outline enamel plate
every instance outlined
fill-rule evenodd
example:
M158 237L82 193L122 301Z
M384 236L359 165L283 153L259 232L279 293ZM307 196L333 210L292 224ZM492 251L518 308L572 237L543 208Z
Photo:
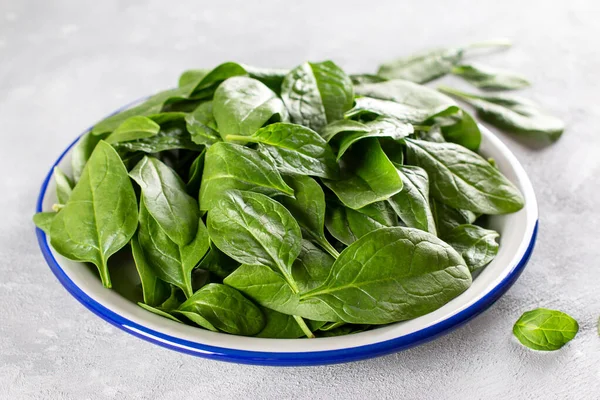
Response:
M535 195L530 181L519 162L506 146L483 125L481 152L485 157L493 157L500 169L523 193L526 204L518 213L490 217L490 228L501 232L500 247L497 257L477 276L468 290L436 311L415 319L345 336L311 339L269 339L237 336L209 331L175 322L147 311L136 305L133 295L115 285L114 291L103 287L94 267L65 259L51 248L47 237L40 229L36 230L40 248L51 270L69 293L91 311L106 321L135 336L170 349L201 357L231 362L262 365L295 366L340 363L376 357L409 348L434 339L462 325L488 308L509 289L523 270L529 259L536 240L538 213ZM50 210L56 196L52 173L53 166L58 166L66 173L70 172L71 151L76 140L63 153L51 167L42 185L37 205L37 212ZM133 265L127 262L111 271L115 282L140 282Z

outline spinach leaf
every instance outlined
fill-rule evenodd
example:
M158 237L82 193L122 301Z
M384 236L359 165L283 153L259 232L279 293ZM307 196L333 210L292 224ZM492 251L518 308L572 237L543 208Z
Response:
M115 150L104 141L100 141L94 150L84 169L81 177L64 208L55 216L50 229L51 245L59 253L67 258L78 261L86 261L95 264L100 274L104 286L110 289L111 283L107 263L108 258L127 244L135 232L137 224L137 205L136 196L124 165Z
M145 304L154 307L161 305L169 296L171 291L169 285L165 282L159 279L152 267L147 261L136 235L131 240L131 249L137 271L142 285L143 299Z
M398 120L394 118L384 117L379 117L363 124L353 121L347 120L347 126L352 130L348 131L338 131L335 136L329 138L328 140L338 148L337 159L339 160L350 147L356 142L365 138L374 137L385 137L397 140L401 139L413 133L413 125ZM334 133L328 125L329 130L328 134ZM351 121L357 125L350 124ZM358 125L361 125L360 129Z
M389 117L394 118L402 122L413 124L422 124L425 120L432 115L443 111L443 108L430 109L418 108L389 100L384 100L368 97L358 97L355 101L354 107L344 114L348 118L356 118L378 116Z
M433 89L404 80L400 79L395 79L382 82L366 84L356 86L355 90L358 95L383 100L392 101L419 110L425 110L432 114L456 105L455 101L451 98Z
M210 89L216 88L219 84L228 79L234 77L247 75L247 71L240 64L233 62L226 62L219 65L212 70L205 74L199 82L197 82L192 92L194 94L202 93Z
M210 145L222 140L217 128L217 125L213 113L213 101L202 102L193 112L186 115L185 119L186 123L186 127L190 134L191 139L195 144L200 144Z
M425 123L428 124L434 124L440 127L441 132L445 141L456 143L470 150L477 152L481 143L481 133L478 125L471 115L465 111L456 107L451 107L429 118ZM441 140L432 140L439 142Z
M370 131L369 127L362 123L357 121L347 119L343 119L331 123L324 127L321 132L321 136L328 142L339 134L342 133L366 133Z
M576 320L561 311L539 308L524 313L515 324L513 328L513 333L518 340L525 346L531 349L545 351L551 351L558 350L575 337L579 330L579 326Z
M471 272L483 268L493 260L497 254L499 249L499 245L496 241L499 235L496 231L490 230L474 225L460 225L452 230L449 234L444 237L444 241L450 245L458 252L459 252L465 261Z
M463 64L456 66L451 70L452 74L459 76L478 88L489 90L510 90L519 89L530 86L530 82L525 78L517 74L507 71L486 66L479 64Z
M71 195L73 188L73 183L71 179L66 175L62 171L57 165L53 170L53 174L56 186L56 191L58 202L61 204L66 204L68 200Z
M124 142L115 143L114 146L118 151L132 152L157 153L171 150L184 149L196 151L200 152L204 147L191 141L190 135L187 131L184 124L178 123L170 123L162 127L157 135L151 137Z
M284 181L272 162L256 151L240 145L230 143L220 142L209 147L206 153L203 177L199 196L201 210L209 210L216 206L227 190L234 189L255 191L269 196L280 195L293 196L293 190Z
M251 135L269 121L288 121L288 113L283 103L272 90L257 80L245 77L233 77L223 82L216 90L213 101L213 113L221 136L224 140L228 135L238 135L247 136Z
M172 241L178 245L182 246L191 242L196 236L200 214L196 200L187 194L185 185L174 171L154 157L144 157L134 168L129 175L140 187L145 200L145 205L151 216Z
M329 274L330 270L335 258L319 249L309 241L303 239L301 243L302 247L298 256L295 260L292 267L292 275L301 293L309 291L321 285L325 280Z
M377 139L373 138L362 139L360 147L352 148L343 159L341 170L341 179L337 181L323 180L324 184L335 193L340 200L349 208L358 209L375 202L384 200L397 193L402 189L402 181L393 165L383 151Z
M187 70L182 73L179 78L178 83L178 87L183 87L187 86L191 84L196 84L202 80L210 71L205 69L194 69L192 70Z
M434 198L455 208L468 210L485 214L500 214L514 212L520 210L524 204L523 198L518 189L503 175L483 158L477 154L459 145L452 143L437 143L411 139L405 139L407 146L408 163L423 168L429 176L431 193Z
M292 265L301 250L301 233L298 224L288 210L280 204L266 196L259 193L236 191L229 191L223 195L216 207L209 209L207 222L210 238L220 250L240 263L265 265L282 275L296 294L299 289L292 276Z
M396 167L400 175L404 185L402 190L398 193L391 197L388 201L400 219L409 227L416 228L436 235L436 227L429 203L429 179L425 170L419 167L413 166L403 166L397 165Z
M319 299L333 309L344 322L361 324L385 324L414 318L428 313L442 306L467 289L471 283L471 275L461 256L448 245L433 235L416 229L399 227L379 229L364 236L345 249L333 265L329 276L323 285L301 296L301 302L310 299Z
M319 63L305 63L290 71L283 80L281 94L283 100L290 114L293 123L303 125L318 132L329 123L343 119L344 113L352 107L354 97L353 86L351 81L344 71L331 61L326 61Z
M442 133L441 127L435 124L427 127L423 126L419 128L428 128L426 129L418 129L415 133L415 138L422 140L433 142L442 143L446 142L446 141Z
M160 125L151 119L143 116L134 116L129 118L122 123L105 139L107 143L114 144L114 143L123 142L155 136L160 132Z
M57 213L53 211L51 212L40 212L36 213L33 217L33 221L36 226L43 231L47 235L49 236L52 223Z
M93 151L100 141L108 135L94 135L90 132L88 132L79 139L73 148L71 155L71 160L73 179L74 183L78 182L81 176L85 166Z
M411 56L405 57L386 63L382 64L379 68L377 75L387 79L395 79L399 78L418 83L425 83L445 75L451 71L453 67L461 61L464 51L462 48L451 47L431 50Z
M146 207L146 196L142 194L140 202L140 220L138 232L138 240L146 260L159 279L172 284L180 288L188 298L193 294L192 283L192 271L198 264L209 248L209 237L205 226L200 218L197 222L197 231L190 243L183 245L179 245L170 238Z
M241 265L238 262L228 256L221 251L211 242L210 249L197 267L210 272L223 279Z
M200 188L201 184L203 171L205 155L206 150L202 150L202 151L194 160L190 166L188 173L188 180L186 185L186 189L189 194L195 196L199 193Z
M300 304L300 298L298 294L294 292L281 274L275 272L268 267L261 265L250 265L244 264L226 278L224 279L224 283L237 289L257 303L264 307L286 314L318 321L340 321L340 319L334 311L326 304L318 299L309 299Z
M339 168L332 150L323 138L313 131L300 125L285 123L275 123L260 129L250 136L234 135L228 135L225 139L257 143L259 152L270 158L281 172L304 175L312 175L336 180L339 174Z
M306 333L301 329L294 316L281 313L280 312L264 307L260 309L265 317L265 326L256 336L258 337L267 338L290 339L303 337Z
M330 234L345 245L349 245L368 233L386 226L392 226L396 225L396 221L390 219L385 213L375 213L372 206L376 204L385 205L385 201L369 205L358 210L354 210L334 203L329 204L327 210L325 224ZM363 212L368 208L372 208L368 213Z
M313 179L307 176L297 175L283 177L285 181L294 190L294 197L283 197L279 200L290 212L299 224L303 236L308 239L313 241L335 258L340 255L328 241L325 236L324 229L324 224L326 208L325 197L324 193L320 185Z
M246 336L253 336L260 332L265 326L265 319L261 311L258 307L236 290L226 285L212 283L205 286L196 292L178 308L178 312L181 312L189 318L194 314L206 321L219 330L227 333Z
M472 224L477 219L478 215L468 210L462 210L453 208L430 197L430 203L431 209L436 225L438 236L443 239L455 228L460 225L467 224Z
M564 130L564 122L553 116L549 115L534 103L528 100L517 96L495 94L497 95L480 95L470 94L446 87L440 87L438 90L457 97L463 101L473 106L477 111L477 115L482 119L500 128L511 132L534 136L535 137L547 138L553 141L557 140L562 134Z

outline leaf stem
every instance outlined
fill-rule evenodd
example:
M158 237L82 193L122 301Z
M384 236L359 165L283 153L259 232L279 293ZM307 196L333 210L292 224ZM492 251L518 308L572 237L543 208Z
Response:
M308 338L315 338L314 334L310 329L305 322L302 317L294 315L293 316L294 318L304 333Z
M335 259L339 258L340 253L325 239L320 239L319 238L318 243L322 248L324 250L328 253Z
M252 139L250 136L236 135L227 135L225 138L226 141L234 141L253 142L257 142L257 141Z
M102 283L104 287L109 289L113 287L112 286L110 275L108 269L107 263L106 263L103 258L101 267L98 268Z

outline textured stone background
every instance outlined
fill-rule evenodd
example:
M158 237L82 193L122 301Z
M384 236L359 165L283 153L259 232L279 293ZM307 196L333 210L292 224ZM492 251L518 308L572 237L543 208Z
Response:
M0 399L56 399L311 398L383 398L440 399L493 398L600 399L600 341L595 324L600 314L600 198L600 99L599 2L590 0L552 1L375 1L260 1L48 1L0 0L0 385ZM527 94L567 121L568 129L561 141L550 147L534 146L500 134L528 170L537 192L541 211L540 240L529 265L516 285L496 305L467 325L434 342L395 355L351 364L312 368L283 369L233 365L194 358L154 346L109 326L72 299L53 277L38 250L30 220L39 186L50 164L73 138L95 121L124 103L175 84L179 72L188 67L210 67L228 59L266 66L290 67L303 61L331 58L351 72L373 71L380 61L430 46L478 41L500 36L512 38L517 45L508 52L486 58L488 64L516 69L531 77L535 85ZM523 311L540 306L564 310L579 320L582 329L574 341L561 351L547 354L528 351L511 339L511 326Z

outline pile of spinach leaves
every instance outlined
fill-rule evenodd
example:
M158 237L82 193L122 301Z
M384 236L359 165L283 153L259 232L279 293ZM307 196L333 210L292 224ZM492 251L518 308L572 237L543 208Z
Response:
M108 267L111 256L119 251L133 259L140 279L139 306L166 318L217 332L259 337L288 338L343 335L424 315L446 304L471 286L472 274L488 265L498 252L498 233L480 226L484 216L516 212L525 204L520 192L493 163L477 154L482 136L473 117L446 95L420 84L449 73L460 74L484 88L523 85L523 81L504 76L494 79L493 69L458 67L468 49L457 48L433 51L382 65L378 75L348 75L334 62L304 63L288 71L260 68L229 62L210 70L186 70L175 89L156 94L143 103L97 123L73 148L71 176L55 168L57 201L52 211L35 214L34 222L49 235L52 248L69 259L95 264L105 288L113 285ZM445 90L473 104L483 118L515 131L557 134L557 123L546 120L531 103Z

